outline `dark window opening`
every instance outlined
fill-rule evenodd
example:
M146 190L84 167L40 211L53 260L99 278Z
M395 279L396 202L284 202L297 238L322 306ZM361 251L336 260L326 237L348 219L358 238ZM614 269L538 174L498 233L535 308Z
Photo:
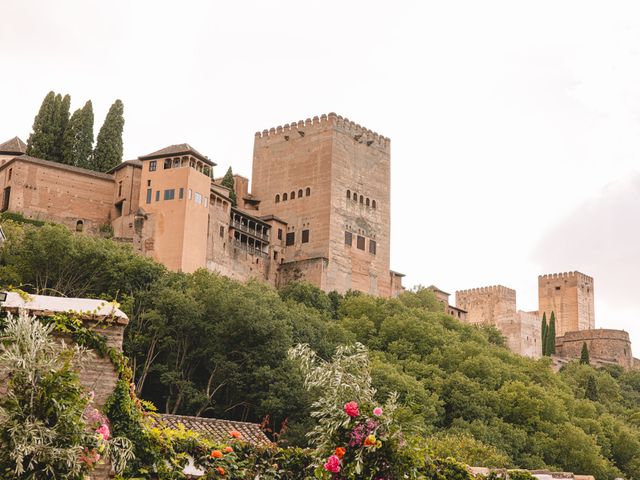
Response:
M164 200L173 200L175 197L175 189L168 189L164 191Z
M122 216L123 208L123 202L125 201L121 201L115 204L116 218Z
M276 194L275 199L275 203L279 203L280 201L280 195L278 194Z
M358 201L358 196L355 192L353 195L353 201L356 202Z
M364 203L364 199L363 195L360 195L359 203L360 202L362 204Z
M12 168L10 168L8 172L8 180L9 182L12 178Z
M3 192L3 196L2 209L3 212L8 210L9 209L10 195L11 191L11 187L6 187Z
M365 238L362 236L358 235L357 238L357 248L364 251L365 249Z
M346 194L346 198L349 199L351 199L351 194L350 190L347 190Z
M184 188L181 187L179 190L179 198L180 200L184 198Z
M308 243L309 241L309 231L307 228L306 230L302 230L302 237L301 242L304 243Z
M296 198L295 195L295 191L292 191L290 195L290 199L292 200Z
M306 194L307 198L309 195L310 197L311 191L310 187L307 187L306 190Z
M149 204L150 204L152 200L152 190L150 187L148 190L147 188L146 203Z
M118 185L118 197L121 197L122 195L122 181L120 181Z
M369 253L376 255L376 250L377 244L376 246L376 241L372 240L370 240L369 243Z
M374 199L372 202L372 208L375 209L377 208L376 202Z
M172 165L172 160L170 159L165 159L164 162L164 169L171 169Z
M219 234L222 239L224 236L225 227L224 226L220 226L219 230Z
M366 202L366 206L369 207L370 205L370 200L371 199L367 198L365 204Z
M278 231L278 232L277 236L278 240L282 240L283 234L283 230L279 228Z
M274 250L273 255L274 260L277 260L278 256L278 252L276 250L275 252Z
M157 203L160 199L160 191L158 191L160 190L156 191L155 200Z
M288 197L286 192L285 194L284 192L282 200L285 201L287 201Z
M561 290L561 287L560 286L556 286L555 289L557 291Z
M295 241L295 232L288 232L286 235L286 246L290 246L294 245Z
M151 185L151 181L149 178L147 181L147 187L150 187Z
M345 231L345 244L349 246L352 246L352 233L347 231L346 233Z
M301 189L299 189L298 192L298 198L302 198L303 194L303 190Z
M156 171L157 165L157 161L155 160L151 160L149 164L149 171Z
M84 223L83 220L78 220L76 223L76 232L82 232L84 227Z

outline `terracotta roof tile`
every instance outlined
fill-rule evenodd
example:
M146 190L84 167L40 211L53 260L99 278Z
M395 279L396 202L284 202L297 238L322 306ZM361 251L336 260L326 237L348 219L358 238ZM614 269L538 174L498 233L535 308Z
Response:
M26 154L27 145L17 136L1 144L0 145L0 154Z
M69 171L81 174L88 175L107 180L114 180L114 176L107 173L99 172L78 167L47 160L41 159L27 155L21 155L9 160L4 164L0 166L1 170L10 164L16 162L20 162L24 161Z
M205 156L192 147L186 143L181 144L177 144L166 147L146 155L138 157L141 159L147 159L158 158L168 156L180 155L185 154L190 154L211 165L215 166L216 164Z
M210 418L186 416L164 414L160 414L159 419L166 427L175 428L182 424L186 429L196 432L213 441L222 442L226 442L230 440L229 432L233 431L237 431L241 433L240 439L252 444L262 445L271 443L262 430L259 424Z

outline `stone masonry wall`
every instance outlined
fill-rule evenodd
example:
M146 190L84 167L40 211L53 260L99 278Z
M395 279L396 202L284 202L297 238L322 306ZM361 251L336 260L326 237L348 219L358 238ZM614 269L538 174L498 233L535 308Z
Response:
M630 369L634 367L634 363L629 336L627 332L621 330L601 329L595 329L591 330L577 331L567 332L565 335L556 337L556 355L563 358L580 359L583 343L586 343L589 351L590 357L595 360L601 360L605 362L616 363L626 369Z
M557 335L561 336L570 331L587 330L595 328L594 304L594 285L593 278L579 272L567 272L543 275L538 277L539 310L541 317L544 312L549 320L552 310L555 314Z

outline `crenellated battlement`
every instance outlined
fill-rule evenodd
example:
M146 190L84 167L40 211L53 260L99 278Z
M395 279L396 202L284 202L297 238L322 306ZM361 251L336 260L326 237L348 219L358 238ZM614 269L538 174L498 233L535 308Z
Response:
M458 295L483 294L494 294L496 293L502 295L516 295L516 290L500 285L495 285L493 286L482 287L456 291L456 299Z
M390 139L379 134L335 113L331 113L318 116L304 120L295 121L289 124L281 125L255 133L256 139L265 139L294 134L302 136L306 135L310 129L323 129L330 126L347 134L352 135L355 140L368 146L375 146L386 149L390 146Z
M537 276L540 279L546 279L550 280L559 279L571 279L575 278L579 280L588 281L593 282L593 278L587 275L577 271L571 272L566 272L546 274Z

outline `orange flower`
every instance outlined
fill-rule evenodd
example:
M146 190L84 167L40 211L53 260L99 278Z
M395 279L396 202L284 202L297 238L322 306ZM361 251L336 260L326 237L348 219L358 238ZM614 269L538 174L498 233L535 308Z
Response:
M234 438L237 439L241 438L241 436L242 436L240 432L235 430L233 430L229 432L229 435Z
M220 467L217 467L216 470L220 475L225 475L225 471L224 468Z
M230 453L234 451L232 447L228 446L224 448L224 452L226 453Z
M364 446L371 446L376 445L376 438L374 434L370 435L364 440Z
M213 458L221 458L223 457L223 453L219 450L213 450L210 456Z
M342 459L344 456L346 452L345 448L341 447L337 447L335 450L335 454L338 458Z

